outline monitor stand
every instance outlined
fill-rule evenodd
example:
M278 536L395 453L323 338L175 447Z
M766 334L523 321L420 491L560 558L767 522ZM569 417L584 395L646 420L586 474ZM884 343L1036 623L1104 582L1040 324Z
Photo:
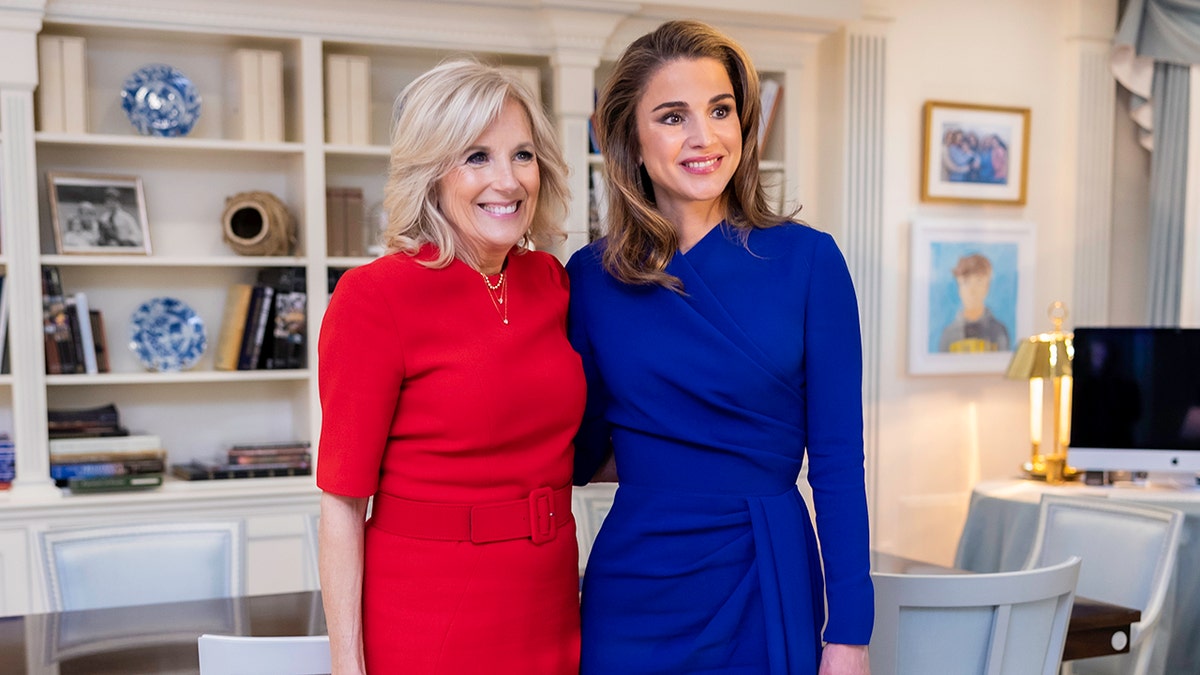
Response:
M1083 483L1090 485L1146 490L1194 490L1200 487L1200 474L1173 472L1093 471L1085 471Z

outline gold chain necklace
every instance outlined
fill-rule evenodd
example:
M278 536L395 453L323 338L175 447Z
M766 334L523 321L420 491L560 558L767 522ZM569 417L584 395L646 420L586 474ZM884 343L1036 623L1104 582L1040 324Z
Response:
M505 326L509 324L508 315L508 305L507 301L508 293L505 272L501 271L497 282L493 285L488 276L482 272L480 273L488 289L488 296Z

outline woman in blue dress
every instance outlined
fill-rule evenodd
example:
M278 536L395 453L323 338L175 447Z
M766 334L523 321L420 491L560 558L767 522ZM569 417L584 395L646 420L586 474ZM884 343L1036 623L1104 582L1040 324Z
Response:
M758 168L759 80L740 46L704 23L669 22L631 44L619 60L597 104L597 126L610 191L608 236L575 253L568 266L572 283L570 334L589 378L588 410L577 441L576 483L615 473L621 485L592 550L583 588L582 674L865 675L873 612L862 445L861 346L856 299L846 264L831 236L771 213L760 184ZM806 456L817 522L815 529L796 482Z

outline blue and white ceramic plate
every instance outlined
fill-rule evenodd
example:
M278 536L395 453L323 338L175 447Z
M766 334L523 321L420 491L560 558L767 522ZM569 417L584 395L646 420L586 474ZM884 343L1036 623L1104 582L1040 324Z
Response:
M150 370L162 372L178 371L190 368L198 362L207 347L207 337L204 323L192 308L182 301L174 298L158 297L145 302L136 309L131 318L130 347L144 367Z
M149 64L132 73L125 81L121 94L122 106L130 121L140 134L166 137L183 136L190 132L199 117L201 109L201 98L193 83L182 73L167 64Z

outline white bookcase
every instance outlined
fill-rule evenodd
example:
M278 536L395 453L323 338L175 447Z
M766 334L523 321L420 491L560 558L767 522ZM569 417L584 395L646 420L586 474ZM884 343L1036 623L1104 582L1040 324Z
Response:
M473 4L367 0L350 4L253 2L28 0L0 12L0 70L0 259L10 293L11 375L0 375L0 431L9 431L17 446L17 481L0 495L0 615L43 609L38 571L30 568L35 529L93 523L235 515L248 519L251 594L312 587L317 580L304 561L305 516L318 510L318 492L311 477L189 482L171 480L152 492L73 496L56 489L49 477L46 410L115 403L130 430L160 435L172 463L213 458L232 443L302 439L316 443L320 429L315 346L325 306L328 270L362 264L367 258L332 258L325 253L325 188L361 187L368 210L382 201L393 99L409 80L450 55L471 53L487 61L537 69L543 97L559 128L572 175L573 202L560 258L587 242L588 168L600 159L588 156L587 124L595 83L627 42L670 16L698 16L687 7L644 16L639 5L483 0ZM784 193L792 202L813 191L814 178L802 171L801 147L814 147L815 126L797 118L815 118L815 76L817 42L843 17L836 3L812 0L788 14L757 14L752 10L700 16L729 29L750 48L759 66L785 86L764 165L785 177ZM216 371L212 355L229 285L253 280L256 269L274 266L304 267L308 290L308 370ZM152 248L151 256L56 255L44 175L50 170L140 176L144 186ZM96 375L46 375L42 350L40 266L58 266L66 292L86 291L90 306L104 313L112 373ZM137 305L154 296L176 296L195 308L209 329L210 350L192 370L172 374L146 372L126 347L128 318ZM88 132L72 134L41 132L34 121L38 33L83 37L87 44ZM126 119L118 95L127 75L148 63L168 63L188 75L202 95L202 114L192 133L180 138L140 137ZM299 246L293 257L238 256L221 238L225 198L250 189L278 195L299 222ZM283 57L284 135L282 142L241 141L235 55L239 49L276 50ZM329 54L365 55L370 61L370 143L333 145L326 142L324 66Z

